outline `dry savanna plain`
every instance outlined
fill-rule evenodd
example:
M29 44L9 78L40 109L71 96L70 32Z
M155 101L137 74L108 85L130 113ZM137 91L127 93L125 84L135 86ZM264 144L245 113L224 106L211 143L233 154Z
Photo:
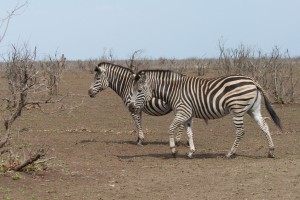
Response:
M110 89L104 90L92 99L86 94L94 75L87 71L74 72L68 69L63 75L60 93L70 92L78 95L65 104L65 110L52 114L41 113L38 108L32 107L26 108L21 117L17 119L12 128L14 132L12 142L16 151L22 148L24 153L42 147L48 149L45 157L39 161L45 166L41 169L31 173L21 172L9 172L0 175L0 199L23 200L56 200L99 199L103 200L120 199L170 199L174 200L193 199L300 199L300 105L296 103L288 105L272 105L282 121L284 131L280 132L270 119L263 105L263 115L269 125L275 145L275 159L267 158L267 142L260 130L250 117L245 116L245 127L246 133L241 142L235 158L226 159L225 154L230 149L235 137L234 128L230 116L215 120L210 120L207 125L203 120L194 119L193 128L196 151L193 159L189 159L185 156L189 149L183 144L178 147L179 153L175 159L171 156L168 144L168 128L174 116L173 112L165 116L155 117L143 114L143 127L145 134L144 147L135 145L136 138L134 122L118 95ZM3 76L0 85L6 87ZM181 141L187 141L184 134ZM23 151L18 151L21 159ZM74 101L78 103L73 106ZM6 91L1 88L1 92Z

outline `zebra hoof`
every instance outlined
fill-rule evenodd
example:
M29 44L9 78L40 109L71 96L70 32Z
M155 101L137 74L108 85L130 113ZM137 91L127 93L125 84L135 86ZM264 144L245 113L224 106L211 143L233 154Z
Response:
M228 155L227 153L225 157L228 159L231 159L236 157L237 156L236 153L228 153Z
M269 152L268 154L268 158L275 158L275 156L273 152Z
M139 138L138 138L137 142L137 146L143 146L142 142L144 141L142 140Z
M270 154L269 152L268 157L269 158L275 158L275 155L274 154Z
M172 148L172 154L173 158L176 158L178 151L174 148Z
M141 143L137 143L137 146L143 147L144 145Z
M275 158L274 152L274 148L271 148L269 149L268 158Z
M193 152L189 152L187 155L188 158L191 159L193 158Z

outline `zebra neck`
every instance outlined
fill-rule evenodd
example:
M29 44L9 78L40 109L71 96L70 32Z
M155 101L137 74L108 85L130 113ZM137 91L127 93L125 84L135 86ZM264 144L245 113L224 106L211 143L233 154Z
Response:
M117 70L110 70L109 75L109 87L113 90L124 100L128 96L130 91L129 89L131 85L129 84L132 84L131 75L130 71L125 69L119 69Z
M181 86L182 76L177 74L178 73L169 73L171 74L167 74L167 76L158 76L154 79L153 80L151 84L154 97L161 99L166 102L172 103L175 98L173 98L174 96L179 95L179 89Z

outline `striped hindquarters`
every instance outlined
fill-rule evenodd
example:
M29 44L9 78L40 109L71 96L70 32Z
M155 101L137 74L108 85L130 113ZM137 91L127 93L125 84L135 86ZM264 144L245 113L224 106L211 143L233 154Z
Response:
M227 76L214 79L201 79L197 77L186 77L182 95L182 98L185 102L185 104L189 104L192 108L194 116L201 118L208 119L214 119L222 117L231 112L236 114L240 113L243 115L255 100L257 96L257 87L251 78L243 76Z

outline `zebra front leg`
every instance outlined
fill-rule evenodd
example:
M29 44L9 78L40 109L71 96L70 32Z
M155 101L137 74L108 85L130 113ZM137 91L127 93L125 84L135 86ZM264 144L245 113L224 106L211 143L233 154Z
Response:
M135 123L137 130L137 145L139 146L143 146L142 141L143 143L144 137L144 136L142 128L141 120L142 116L141 113L131 113L132 116L135 122Z
M244 128L243 121L243 117L233 117L233 121L236 128L236 137L231 149L227 154L226 156L227 158L231 158L235 154L240 142L240 140L244 134Z
M186 123L185 125L188 138L189 148L190 146L190 152L187 153L189 154L187 154L189 158L192 158L195 151L195 148L193 140L192 125L192 119L189 119Z
M187 118L189 115L188 116L185 112L184 114L186 115L179 114L177 113L175 118L172 123L169 129L169 141L171 150L173 157L176 157L177 152L175 143L174 132L177 128L183 125L187 124L187 122L191 122L191 118L189 121ZM187 129L188 126L184 127ZM189 141L190 143L190 139L189 137ZM189 123L190 125L192 124L190 123ZM191 135L192 136L192 132ZM191 138L192 141L192 137Z

